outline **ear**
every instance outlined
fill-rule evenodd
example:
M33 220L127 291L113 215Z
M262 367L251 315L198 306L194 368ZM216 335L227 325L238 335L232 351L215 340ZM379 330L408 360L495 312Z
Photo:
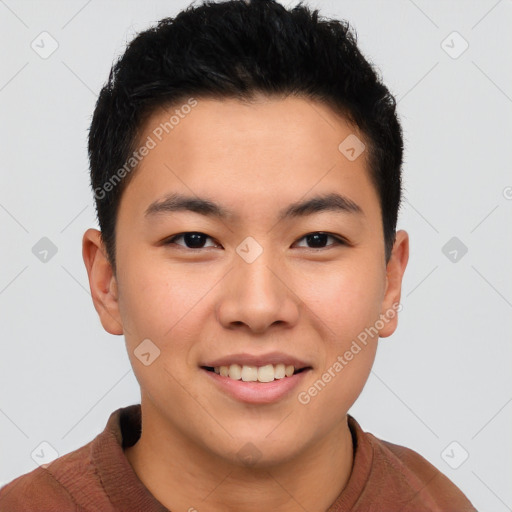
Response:
M384 327L379 330L379 337L389 337L396 329L398 321L398 311L401 310L400 304L402 280L409 258L409 240L408 233L403 230L399 230L396 234L391 256L386 269L386 289L382 306L381 317Z
M124 334L119 310L117 281L107 257L101 236L101 232L96 229L89 228L84 234L82 241L82 255L87 270L92 299L96 310L99 316L104 329L111 334L118 335Z

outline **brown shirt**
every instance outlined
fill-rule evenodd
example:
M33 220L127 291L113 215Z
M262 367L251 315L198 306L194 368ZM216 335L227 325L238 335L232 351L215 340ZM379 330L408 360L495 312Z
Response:
M156 500L135 474L122 449L135 444L141 433L141 408L139 403L114 411L110 416L104 431L83 447L56 459L45 467L41 466L30 472L15 479L0 489L0 512L100 512L170 512ZM446 477L420 455L410 449L380 440L371 434L364 432L354 418L348 415L348 422L354 441L354 461L352 471L347 485L327 512L477 512L462 492Z

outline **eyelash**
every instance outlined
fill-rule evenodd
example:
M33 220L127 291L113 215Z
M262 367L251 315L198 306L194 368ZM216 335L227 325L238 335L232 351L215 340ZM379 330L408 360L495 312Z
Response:
M331 238L334 239L335 243L321 248L312 248L306 247L305 249L316 251L320 251L325 250L331 248L335 246L347 246L349 245L347 241L340 237L327 232L319 231L317 232L312 232L305 235L297 240L300 241L311 235L319 234L326 235ZM213 238L201 232L191 231L193 232L184 232L173 236L165 241L163 245L177 245L181 248L186 250L197 251L210 248L212 247L191 248L184 246L175 243L176 240L188 234L193 234L204 235L212 240L214 240Z

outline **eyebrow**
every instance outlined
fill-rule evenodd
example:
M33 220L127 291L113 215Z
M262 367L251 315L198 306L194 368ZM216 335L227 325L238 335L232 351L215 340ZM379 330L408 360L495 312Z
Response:
M145 212L145 217L150 217L171 212L184 211L191 211L206 216L214 217L225 220L238 218L236 214L211 200L204 198L184 195L177 193L173 193L149 205ZM293 203L280 211L278 217L280 221L285 219L302 217L325 211L364 215L362 208L348 197L335 193L317 196L309 199Z

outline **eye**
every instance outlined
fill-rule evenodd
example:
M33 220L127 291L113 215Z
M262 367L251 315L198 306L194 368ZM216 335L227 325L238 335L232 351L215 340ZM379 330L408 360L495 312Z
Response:
M213 240L213 238L201 232L185 232L173 236L166 241L164 245L177 245L185 248L186 249L201 249L209 247L217 247L215 243L209 246L204 246L207 239ZM311 244L313 247L305 247L309 249L325 249L333 246L342 245L349 245L346 241L339 237L325 232L312 232L299 239L299 242L305 240L307 244ZM334 239L334 243L325 245L328 238ZM178 243L176 242L182 238L185 244Z
M185 242L185 249L200 249L204 248L204 244L206 239L214 240L209 236L200 232L186 232L184 233L178 234L172 237L165 242L165 245L169 245L173 244L178 245L183 247L183 245L175 242L179 239L183 239ZM214 247L215 245L209 246Z
M306 235L298 240L306 240L306 243L313 244L313 247L307 247L305 248L319 249L328 248L332 246L341 245L349 245L340 237L323 232L314 232ZM325 247L325 243L329 237L334 240L334 244L330 244Z

